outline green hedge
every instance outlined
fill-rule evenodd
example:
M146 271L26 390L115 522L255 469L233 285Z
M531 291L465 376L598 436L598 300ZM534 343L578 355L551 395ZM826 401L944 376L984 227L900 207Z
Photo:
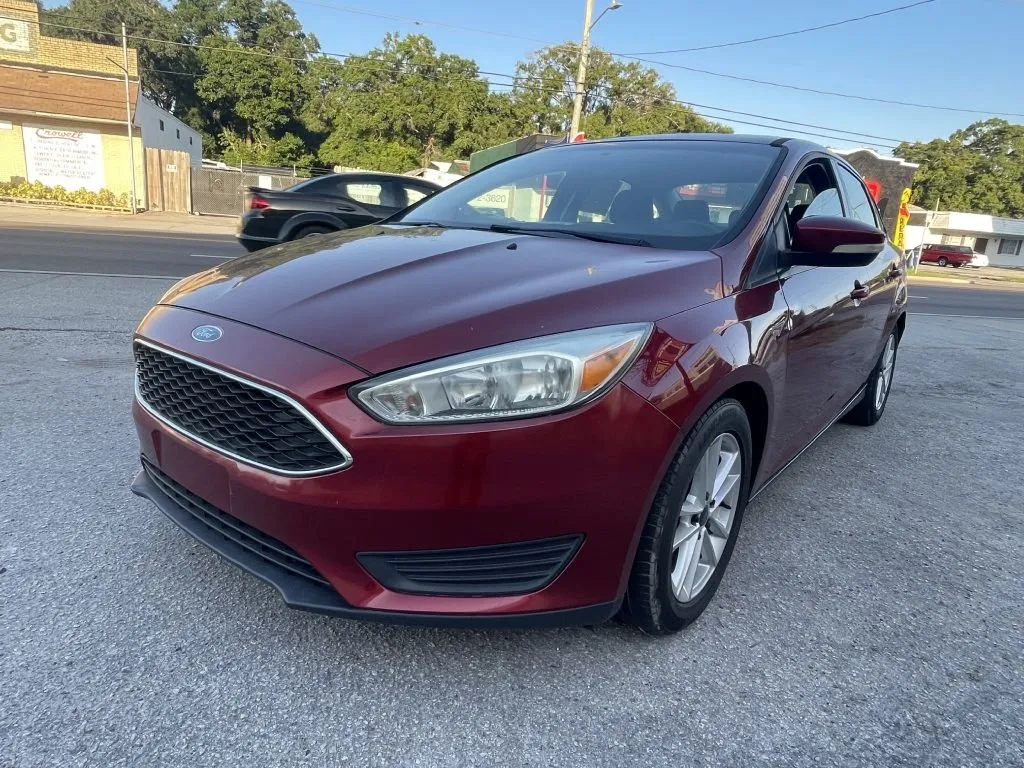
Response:
M117 196L106 188L94 193L83 188L76 191L70 191L60 186L51 187L38 182L0 182L0 198L11 198L32 201L44 201L75 205L123 209L130 209L129 195L125 192Z

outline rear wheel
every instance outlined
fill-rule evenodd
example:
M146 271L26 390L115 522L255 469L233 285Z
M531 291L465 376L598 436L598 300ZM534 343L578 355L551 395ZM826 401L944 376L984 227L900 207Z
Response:
M887 339L882 352L868 380L867 387L860 401L842 419L848 423L863 426L870 426L878 422L884 411L890 391L894 372L898 345L897 332L893 331Z
M647 633L666 634L677 632L700 616L714 595L730 559L742 520L750 485L751 439L749 422L742 406L736 400L728 399L717 402L696 424L673 461L646 521L627 588L626 607L628 618Z
M937 263L939 266L944 267L948 266L949 262L947 258L944 256L938 258Z
M310 225L299 228L293 235L291 239L295 240L312 236L330 233L335 231L337 231L329 227L320 225Z

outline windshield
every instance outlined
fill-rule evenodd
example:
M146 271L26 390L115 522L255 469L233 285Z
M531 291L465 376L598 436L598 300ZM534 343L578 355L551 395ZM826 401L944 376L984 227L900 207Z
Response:
M664 140L583 144L541 149L491 166L440 192L394 222L471 228L506 227L576 234L619 241L633 240L661 248L706 249L736 232L748 211L758 202L758 192L780 150L769 145L734 142Z

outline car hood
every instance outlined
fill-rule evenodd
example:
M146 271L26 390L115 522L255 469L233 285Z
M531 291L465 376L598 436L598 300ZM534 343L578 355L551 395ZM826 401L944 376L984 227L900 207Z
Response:
M717 298L722 276L720 258L709 252L683 252L595 242L574 238L504 234L487 231L397 226L374 226L293 242L241 257L180 281L160 301L252 325L326 351L373 373L524 338L615 323L653 321Z

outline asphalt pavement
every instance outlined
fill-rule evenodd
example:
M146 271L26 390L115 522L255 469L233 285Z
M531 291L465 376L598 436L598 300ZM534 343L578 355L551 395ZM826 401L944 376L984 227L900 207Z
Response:
M915 282L910 285L910 312L916 315L926 315L930 314L980 318L1024 318L1024 284L1016 287L1000 288L993 286L944 285L932 283Z
M272 589L212 554L127 490L138 465L137 440L130 416L132 393L131 329L170 281L8 272L0 274L0 760L2 768L268 766L820 766L1021 766L1024 762L1024 516L1021 499L1024 408L1024 320L916 316L909 322L886 415L875 428L834 427L751 505L723 585L703 618L679 635L655 640L621 625L546 631L446 631L358 623L288 610Z
M154 276L180 278L244 254L244 249L229 235L161 234L87 229L27 228L0 225L0 270L88 274Z

